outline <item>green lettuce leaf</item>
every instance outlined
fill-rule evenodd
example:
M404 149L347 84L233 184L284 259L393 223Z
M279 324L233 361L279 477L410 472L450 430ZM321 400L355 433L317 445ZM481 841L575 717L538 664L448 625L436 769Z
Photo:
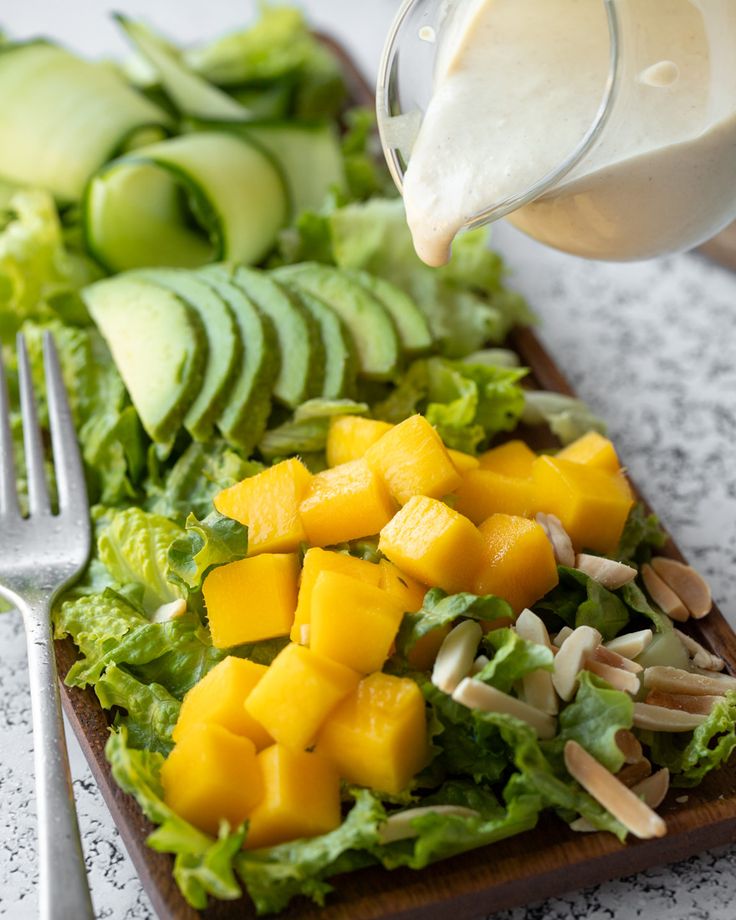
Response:
M736 691L729 691L713 709L706 720L691 733L670 734L662 732L640 732L640 736L650 746L650 757L657 765L667 767L672 775L672 785L682 787L692 787L698 785L709 772L727 763L736 748Z
M592 430L605 433L605 425L589 408L582 400L556 392L540 391L525 391L526 400L521 420L526 424L531 425L547 424L563 445L567 445Z
M419 410L436 427L446 446L471 453L486 445L497 432L515 429L524 406L524 393L518 382L527 374L526 369L493 366L436 358L414 361L390 397L374 409L377 417L393 423L398 423Z
M653 514L647 514L642 502L637 502L630 511L614 558L624 562L634 561L641 564L650 560L652 548L661 548L666 544L667 536L660 526L657 516Z
M562 566L558 567L560 578L559 585L533 606L542 614L551 614L565 624L575 628L581 625L588 625L598 630L606 641L612 639L628 624L630 617L629 610L622 599L579 570Z
M379 800L369 790L358 790L355 794L355 803L341 825L334 831L315 838L298 840L265 849L241 852L235 859L236 869L256 907L258 914L277 912L285 908L291 899L299 895L308 897L323 906L325 897L332 889L326 877L370 865L374 860L366 851L378 845L378 828L385 819L385 811Z
M435 587L426 593L422 607L418 612L405 614L396 638L396 645L399 655L405 657L421 638L436 629L452 623L461 618L489 622L501 619L513 619L513 612L510 606L505 600L491 595L479 596L467 593L448 595L441 589Z
M193 513L188 516L185 526L185 533L176 538L170 545L168 551L168 574L169 580L179 585L188 593L200 591L205 578L212 569L224 564L242 559L247 555L248 545L248 529L237 521L222 515L215 510L200 522Z
M579 686L574 701L564 708L559 717L559 733L555 741L563 748L566 741L575 740L608 769L615 773L624 765L624 756L615 742L615 735L621 729L630 729L633 723L633 700L625 693L612 689L604 682L584 670L580 676Z
M493 656L490 662L474 677L491 685L502 692L508 693L516 682L529 673L540 669L549 671L553 670L554 656L549 648L523 639L513 630L506 627L488 632L482 642L483 648Z
M175 854L174 876L187 902L196 909L203 910L208 906L208 895L223 900L235 900L242 896L242 892L233 870L234 859L240 853L245 832L243 827L231 833L225 822L222 826L219 840L215 840L194 827L171 810L163 800L160 771L164 758L160 752L136 749L129 745L129 735L124 725L111 733L105 748L105 753L115 779L122 790L135 798L147 818L159 826L148 838L147 844L156 851Z
M126 711L126 716L118 716L117 724L125 726L132 747L151 752L157 752L167 755L173 746L171 735L178 719L181 703L163 687L155 683L147 684L139 681L117 665L110 665L95 685L95 691L103 707L109 709L116 706Z
M183 593L181 589L168 580L168 549L172 542L182 535L182 528L170 520L159 515L148 513L137 507L131 507L120 510L110 509L107 514L107 522L98 536L97 549L100 559L118 584L134 583L143 586L142 604L148 613L152 613L160 606L181 597Z
M324 451L331 418L341 415L365 415L370 409L366 403L345 399L326 400L322 399L313 399L302 404L295 412L292 418L279 426L266 431L258 446L262 455L268 459L292 456L296 454L316 454Z

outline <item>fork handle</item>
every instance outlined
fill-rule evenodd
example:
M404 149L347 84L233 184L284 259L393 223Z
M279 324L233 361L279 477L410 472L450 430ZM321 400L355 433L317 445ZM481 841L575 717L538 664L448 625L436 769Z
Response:
M34 755L39 845L39 896L41 920L93 920L94 914L88 885L72 787L61 709L55 657L53 648L50 605L47 599L39 599L23 610L26 627L33 725Z

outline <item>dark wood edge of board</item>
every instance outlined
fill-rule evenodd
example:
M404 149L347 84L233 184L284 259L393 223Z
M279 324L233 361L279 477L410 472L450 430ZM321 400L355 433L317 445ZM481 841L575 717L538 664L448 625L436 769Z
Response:
M736 840L736 765L712 774L700 788L690 791L687 805L676 805L671 794L663 810L669 829L667 837L621 845L609 834L575 835L557 819L546 817L534 831L433 865L425 871L368 869L335 879L335 890L324 909L300 900L280 915L288 919L356 920L389 917L405 920L445 920L451 902L454 920L519 906L677 860ZM216 903L201 914L186 904L173 879L173 858L146 848L145 841L154 826L144 817L135 800L118 789L104 754L110 721L92 691L66 687L62 681L78 654L70 639L55 643L64 708L144 887L160 920L231 920L256 916L249 900ZM532 329L514 330L508 343L517 351L538 387L572 395L572 389ZM716 607L708 617L692 625L692 634L726 660L730 671L736 674L736 636ZM353 102L372 106L372 92L343 48L329 36L319 37L343 61ZM674 558L685 559L671 539L664 552Z

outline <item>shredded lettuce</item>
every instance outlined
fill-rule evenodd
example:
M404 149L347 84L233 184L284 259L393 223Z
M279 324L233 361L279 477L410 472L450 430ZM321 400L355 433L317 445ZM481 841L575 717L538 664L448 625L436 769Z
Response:
M516 682L531 672L542 669L550 672L553 668L554 656L549 648L523 639L511 628L502 628L489 631L483 639L483 649L492 655L491 659L475 677L479 680L486 682L502 692L508 693Z

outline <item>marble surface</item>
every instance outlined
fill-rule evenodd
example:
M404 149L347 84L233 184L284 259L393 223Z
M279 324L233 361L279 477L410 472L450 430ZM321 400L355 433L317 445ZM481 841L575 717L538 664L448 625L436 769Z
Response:
M718 603L736 627L736 276L690 254L630 266L588 263L541 248L505 225L495 229L495 243L508 259L511 283L526 295L540 316L540 334L578 391L606 421L628 467L686 553L709 579ZM32 742L23 632L16 614L0 615L0 918L27 920L36 916L35 813L32 774ZM631 920L644 917L660 920L733 920L736 897L736 848L732 847L498 916L504 920ZM71 742L72 767L85 851L97 917L118 920L150 920L154 915L75 741ZM53 34L87 53L121 50L107 19L108 4L97 0L72 0L62 5L49 0L4 0L0 9L1 24L15 35ZM350 45L367 73L374 73L383 37L397 4L392 0L358 4L341 0L312 0L303 4L321 27L331 30ZM185 41L216 33L239 21L254 4L223 0L140 0L114 3L114 8L148 17Z

